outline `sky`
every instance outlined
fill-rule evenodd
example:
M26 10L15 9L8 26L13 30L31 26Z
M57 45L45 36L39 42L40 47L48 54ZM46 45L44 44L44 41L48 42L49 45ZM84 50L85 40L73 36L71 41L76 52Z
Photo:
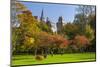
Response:
M30 2L20 2L25 5L27 9L31 11L33 16L38 16L40 18L42 10L43 8L44 13L44 17L46 20L47 16L51 22L56 23L57 23L59 16L62 16L63 17L63 21L66 23L67 22L71 22L75 19L74 18L76 11L77 5L68 5L62 4L58 4L48 3L50 4L46 3L42 3Z
M61 4L47 3L41 3L37 2L39 3L35 2L19 2L21 3L29 10L31 11L33 16L38 16L38 18L40 18L42 10L43 10L44 14L45 21L48 16L49 20L53 23L51 23L52 25L52 29L54 32L57 31L56 23L58 22L58 19L61 15L63 18L63 23L72 22L73 22L75 14L77 13L76 8L79 6L75 5L70 5L68 4L64 5L66 4Z

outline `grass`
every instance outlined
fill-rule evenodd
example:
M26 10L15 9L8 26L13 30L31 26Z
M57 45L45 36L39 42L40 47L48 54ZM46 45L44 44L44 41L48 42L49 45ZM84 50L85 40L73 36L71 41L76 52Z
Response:
M62 55L55 55L52 57L51 55L47 55L49 56L45 59L41 61L39 61L35 60L35 57L31 55L14 55L12 58L12 66L16 66L19 65L17 66L22 65L32 65L41 64L45 64L58 63L63 63L67 62L65 63L69 62L67 63L72 62L77 62L90 61L95 61L96 60L95 55L96 57L95 53L76 53L74 54L65 54L61 56Z

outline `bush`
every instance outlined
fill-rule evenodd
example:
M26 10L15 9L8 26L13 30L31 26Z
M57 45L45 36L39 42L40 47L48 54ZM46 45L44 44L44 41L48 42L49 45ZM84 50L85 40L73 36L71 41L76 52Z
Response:
M36 55L35 59L39 61L43 60L45 58L41 55Z

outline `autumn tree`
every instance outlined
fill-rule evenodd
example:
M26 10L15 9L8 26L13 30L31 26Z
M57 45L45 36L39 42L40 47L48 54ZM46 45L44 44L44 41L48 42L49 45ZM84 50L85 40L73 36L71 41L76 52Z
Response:
M62 35L54 34L56 35L52 35L50 39L51 39L52 49L53 50L53 48L57 50L56 53L59 52L61 53L59 54L63 54L64 53L64 49L68 47L69 43L68 39L64 38ZM53 51L53 52L54 52L55 51Z
M78 47L80 51L84 52L83 51L83 49L87 47L90 43L90 42L87 37L86 37L83 35L79 36L81 35L77 35L77 37L76 35L73 41L73 44L77 46L75 47Z
M31 12L28 10L26 11L22 11L19 15L18 13L17 18L19 22L20 23L16 23L20 25L17 27L12 27L13 31L12 29L12 33L13 37L12 36L13 41L13 45L18 47L15 48L19 47L17 48L20 48L16 51L19 51L23 49L24 52L26 49L31 49L33 47L35 39L34 37L34 35L35 37L34 32L40 32L41 31L40 28L39 29L37 22L38 24L38 20L33 17Z
M16 7L17 13L16 18L18 21L18 23L16 23L20 26L16 27L13 27L13 32L12 30L13 38L12 36L14 46L17 46L14 44L18 43L19 45L18 46L19 50L23 49L24 51L30 49L37 47L39 47L43 45L47 46L45 45L47 45L49 40L48 39L47 37L50 35L47 33L45 33L49 31L49 29L46 23L45 22L41 22L40 20L40 23L37 19L36 20L34 16L32 16L32 12L26 9L26 7L22 4L18 2L16 2ZM45 32L42 32L43 31Z
M68 45L68 40L61 36L62 35L56 35L58 34L54 35L49 34L46 32L39 32L38 34L37 32L35 36L36 40L35 42L36 46L36 52L34 53L39 53L37 51L37 49L40 53L39 54L43 55L41 54L43 54L47 56L47 53L51 53L53 56L54 49L59 49L59 50L67 47ZM38 48L42 48L40 49L38 50Z

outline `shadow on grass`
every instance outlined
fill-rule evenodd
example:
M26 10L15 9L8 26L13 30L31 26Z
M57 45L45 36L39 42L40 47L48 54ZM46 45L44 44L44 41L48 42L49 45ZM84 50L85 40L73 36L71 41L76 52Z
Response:
M12 60L32 59L32 58L13 58ZM34 58L33 59L34 59Z

